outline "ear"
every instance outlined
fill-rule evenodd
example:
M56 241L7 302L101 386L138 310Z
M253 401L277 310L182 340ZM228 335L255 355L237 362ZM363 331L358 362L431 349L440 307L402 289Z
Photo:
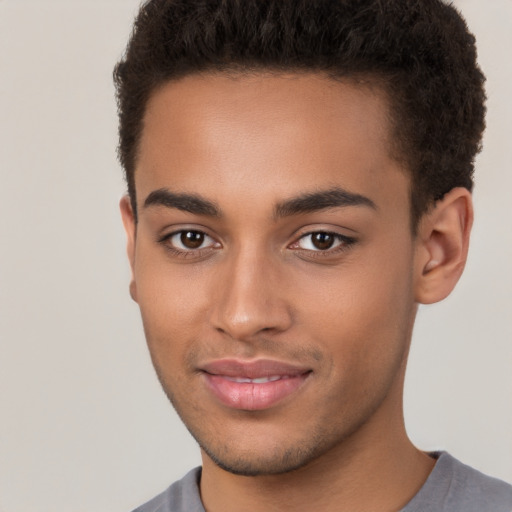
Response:
M137 295L134 269L135 259L135 254L136 224L134 214L131 205L130 199L127 195L122 197L120 204L121 215L127 238L127 253L132 274L129 288L132 299L137 303Z
M470 233L473 221L473 211L471 194L466 188L454 188L435 204L433 208L423 216L419 223L416 243L415 264L415 298L418 303L428 304L440 301L449 295L457 283L464 269L468 252Z

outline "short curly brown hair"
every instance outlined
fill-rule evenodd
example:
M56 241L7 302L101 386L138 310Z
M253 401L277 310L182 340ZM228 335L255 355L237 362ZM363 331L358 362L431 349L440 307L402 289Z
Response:
M394 156L403 160L412 174L411 213L413 228L427 209L453 188L460 186L471 190L473 185L474 158L480 149L485 113L484 77L476 61L475 40L458 11L440 0L148 0L140 9L124 56L114 69L119 115L119 158L124 169L133 208L136 216L134 175L146 104L153 91L167 81L202 71L252 71L263 70L303 72L323 72L334 78L364 77L377 82L388 93L396 150Z

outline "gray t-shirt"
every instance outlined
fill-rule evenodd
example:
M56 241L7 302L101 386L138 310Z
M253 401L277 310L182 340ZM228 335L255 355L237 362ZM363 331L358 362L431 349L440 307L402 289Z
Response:
M512 486L504 482L487 476L463 464L445 452L431 454L438 459L434 468L424 485L411 501L399 512L512 512ZM191 471L180 480L171 485L167 490L132 512L205 512L200 497L198 486L202 468L197 468Z

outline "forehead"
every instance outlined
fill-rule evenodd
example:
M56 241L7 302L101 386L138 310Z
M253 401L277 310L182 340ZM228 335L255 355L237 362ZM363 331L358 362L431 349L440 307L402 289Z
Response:
M390 155L390 136L388 102L384 92L376 86L351 80L343 82L318 74L286 74L255 73L240 75L210 74L189 76L166 84L154 92L147 105L136 168L135 179L139 204L152 190L169 187L187 192L193 191L219 200L238 197L244 190L251 192L251 198L258 196L277 202L289 195L295 195L315 189L339 186L357 193L378 194L384 186L394 188L396 180L404 182L404 174Z

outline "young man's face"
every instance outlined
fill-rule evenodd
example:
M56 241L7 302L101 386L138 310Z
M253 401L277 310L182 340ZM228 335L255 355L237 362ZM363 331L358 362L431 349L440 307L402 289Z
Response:
M236 473L266 474L290 471L340 447L385 435L400 422L403 372L414 318L415 242L411 236L408 174L390 156L390 139L385 98L379 91L314 75L260 75L229 77L221 75L191 76L164 86L153 95L147 107L135 178L138 201L138 226L134 227L127 200L122 205L130 240L129 251L133 269L132 295L139 304L151 355L162 385L180 415L205 452L222 467Z

